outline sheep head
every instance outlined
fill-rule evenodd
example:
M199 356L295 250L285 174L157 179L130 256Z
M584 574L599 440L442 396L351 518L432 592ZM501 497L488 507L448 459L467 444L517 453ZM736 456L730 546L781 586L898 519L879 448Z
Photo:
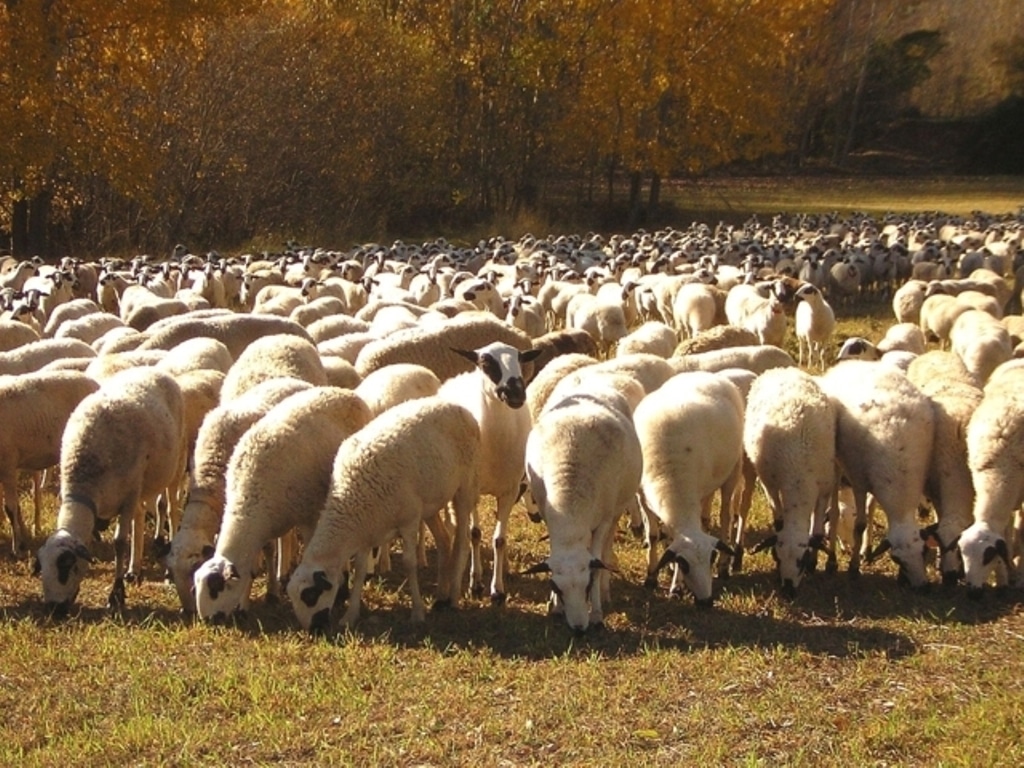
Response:
M297 618L305 630L315 634L325 634L330 630L332 608L338 591L339 579L329 575L320 566L301 563L295 570L289 580L287 587L287 592Z
M193 575L196 609L200 618L210 621L221 621L248 607L248 598L252 580L251 572L241 575L235 565L222 556L215 555L197 568Z
M492 395L512 408L517 409L523 406L526 400L525 384L521 367L522 363L531 362L541 354L542 350L536 349L521 351L510 345L499 342L494 342L476 350L451 349L456 353L473 363L483 375L485 386Z
M61 616L65 615L78 596L82 577L92 558L84 543L68 531L60 529L48 538L37 554L33 570L42 580L44 600L52 613Z
M964 566L964 577L970 597L980 597L989 575L1000 559L1009 568L1010 560L1009 550L1005 538L983 522L975 522L960 535L959 544Z

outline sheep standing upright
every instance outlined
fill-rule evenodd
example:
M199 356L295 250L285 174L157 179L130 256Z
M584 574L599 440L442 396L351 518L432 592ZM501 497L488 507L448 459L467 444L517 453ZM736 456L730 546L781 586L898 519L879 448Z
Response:
M520 484L523 478L525 449L531 426L530 411L524 408L526 393L520 365L531 361L541 353L537 350L520 351L509 344L495 342L472 351L456 349L452 351L475 363L476 369L449 380L442 385L438 395L446 401L461 405L471 412L478 424L481 436L479 493L494 495L496 502L496 521L492 539L493 567L490 595L492 603L503 604L506 597L504 581L508 522L512 507L520 493ZM473 596L483 596L483 572L477 511L473 510L471 588Z
M187 452L183 400L180 388L172 376L148 367L128 369L110 378L95 392L84 398L68 419L61 445L61 504L57 518L57 529L39 550L35 567L42 579L44 599L58 613L65 613L77 597L84 567L92 559L87 551L97 524L116 519L114 583L109 598L111 608L121 608L125 598L125 578L140 576L145 506L155 507L156 497L183 476ZM129 534L132 545L130 563L125 564Z
M751 385L744 421L744 446L772 506L775 532L766 542L772 545L784 594L793 596L805 572L811 569L813 562L812 517L823 531L825 517L836 480L835 456L836 416L835 407L812 377L796 368L777 368L762 373Z
M794 328L798 342L799 354L799 364L803 366L805 348L807 353L807 366L813 366L816 362L821 371L827 367L825 357L836 323L834 313L830 305L826 302L819 289L809 283L800 287L795 294L800 301L795 311Z
M297 528L305 540L309 539L330 487L332 463L341 442L371 421L368 407L352 392L332 387L316 387L287 397L252 426L240 439L228 463L225 511L214 555L197 569L193 575L197 614L204 619L226 618L238 610L248 610L255 561L263 545Z
M658 537L657 525L649 513L645 517L650 554L647 583L653 586L661 567L674 564L693 594L698 605L712 605L712 560L716 552L735 555L728 545L704 531L702 524L703 510L715 492L721 490L723 498L730 498L739 478L743 456L743 398L736 385L724 377L709 372L695 371L678 374L644 399L635 410L634 419L643 454L642 491L649 509L669 530L670 542L661 559L655 564L654 548Z
M350 561L354 558L355 566L352 590L342 623L349 627L358 619L362 589L371 550L386 544L397 534L403 539L403 558L412 604L412 621L422 622L426 614L418 584L417 541L422 521L428 523L438 548L439 574L436 605L457 606L467 559L469 518L478 498L480 431L472 414L458 405L430 397L408 401L390 408L341 445L334 460L330 489L314 532L288 584L288 594L299 621L308 630L323 632L331 627L331 610ZM450 501L455 517L454 549L438 514Z
M856 509L853 550L849 567L851 577L859 574L861 549L867 524L867 494L871 493L882 507L888 519L888 534L872 554L872 559L889 549L899 567L900 579L916 587L928 583L924 566L925 540L915 518L923 494L933 445L934 416L931 402L900 370L877 362L846 360L828 371L820 380L821 386L837 405L837 461L852 487Z
M632 420L632 407L618 391L598 384L573 387L549 401L529 436L526 449L526 467L530 491L549 532L551 556L527 572L550 572L555 611L563 613L570 627L578 632L603 623L602 593L607 591L607 572L617 519L634 499L639 486L642 467L642 452Z
M985 389L982 400L970 421L967 434L968 462L976 495L973 511L973 522L961 535L958 542L963 560L968 595L973 598L981 597L983 587L993 569L998 568L996 580L999 585L1013 584L1021 587L1020 565L1014 571L1014 514L1024 502L1024 369L1015 368L999 372Z

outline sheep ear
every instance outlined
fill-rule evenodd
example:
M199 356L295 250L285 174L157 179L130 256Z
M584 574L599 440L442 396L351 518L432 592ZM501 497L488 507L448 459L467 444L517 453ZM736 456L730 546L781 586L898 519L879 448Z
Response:
M87 548L83 544L79 543L75 547L73 551L76 557L82 559L91 564L95 562L95 560Z
M329 580L328 580L326 572L322 570L319 570L313 573L313 583L323 591L330 591L333 587Z
M215 552L215 548L211 545L205 545L201 551L201 555L204 560L209 560L214 556Z
M474 351L463 350L455 348L450 348L452 352L454 352L464 358L468 360L475 365L479 364L478 363L478 354Z
M521 363L526 362L531 362L537 358L544 351L541 349L534 348L528 350L519 352L518 358Z
M32 576L39 577L41 574L41 563L38 556L33 558Z
M226 568L225 578L228 580L238 580L240 577L239 573L236 567L233 563L229 563Z
M775 546L778 538L777 535L770 535L759 543L751 550L751 554L758 554Z

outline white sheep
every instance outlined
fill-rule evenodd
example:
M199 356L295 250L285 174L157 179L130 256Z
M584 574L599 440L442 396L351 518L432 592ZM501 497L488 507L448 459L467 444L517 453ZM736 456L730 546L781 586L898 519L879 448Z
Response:
M0 319L0 353L7 352L40 340L40 336L38 332L28 325L14 320Z
M196 438L186 500L179 525L171 541L170 549L165 561L185 613L195 613L192 575L201 563L213 555L215 541L220 529L225 505L226 473L232 452L244 433L275 406L292 395L313 387L307 382L288 377L268 380L250 389L243 395L210 411L203 420Z
M941 571L944 584L951 585L958 581L961 565L956 548L952 544L972 522L971 513L974 500L974 488L968 464L966 437L970 420L982 400L982 391L954 353L934 350L917 358L908 368L907 377L932 401L935 417L935 438L925 490L936 511L937 522L933 528L941 553Z
M227 402L263 381L281 376L290 376L307 381L316 386L327 385L327 378L317 348L309 341L297 336L285 334L276 334L259 338L248 345L231 366L226 375L222 389L222 400Z
M224 310L209 310L210 314L195 312L172 318L166 325L154 326L149 329L150 335L139 345L145 349L169 349L190 338L201 336L213 338L224 343L235 361L250 343L261 337L278 334L291 334L309 341L309 336L301 326L293 321L272 315L255 315L231 313Z
M927 297L921 308L919 325L927 340L937 342L943 349L948 348L950 332L957 317L970 309L969 305L957 301L955 297L946 294L936 293Z
M981 403L970 420L967 433L968 462L976 495L973 510L973 522L961 535L958 542L964 566L964 575L969 597L979 598L990 574L996 568L996 583L1001 586L1008 585L1021 586L1020 564L1014 565L1014 514L1024 502L1024 368L1004 369L986 385Z
M836 324L834 312L831 307L825 300L820 290L808 282L797 290L796 295L800 302L795 309L794 328L798 343L798 363L803 366L805 349L807 356L807 365L812 366L816 361L821 371L826 368L825 356Z
M293 395L278 404L247 431L238 442L227 468L225 511L214 555L193 573L197 614L204 620L217 620L248 609L257 556L265 544L297 529L304 541L308 541L329 491L332 461L342 441L370 422L369 408L351 391L328 387L316 387Z
M741 346L683 355L675 355L667 360L676 372L701 371L714 372L730 368L742 368L758 373L777 367L791 367L796 365L796 361L785 351L774 345L759 345L752 346Z
M874 362L848 359L832 368L820 379L821 386L834 401L837 412L836 458L853 491L856 508L855 543L849 566L851 576L859 575L862 542L867 523L867 494L872 493L885 513L888 523L888 534L868 559L873 559L889 549L899 567L900 579L915 587L927 584L924 562L926 541L917 523L918 506L923 494L932 451L934 432L934 415L931 401L897 369ZM834 553L834 541L830 541L829 551Z
M552 397L529 435L526 451L526 471L531 493L549 533L550 555L545 561L528 569L526 573L549 572L555 612L563 613L571 629L581 631L603 624L603 597L607 591L607 569L612 565L611 550L618 518L636 496L641 477L643 456L632 418L633 406L616 390L603 385L603 376Z
M730 289L725 301L725 313L729 324L750 330L757 335L759 343L781 347L785 336L787 321L783 305L773 285L760 289L756 286L745 284L739 284ZM767 291L768 295L763 295L762 290Z
M566 308L566 327L584 330L592 336L601 355L608 356L612 347L627 334L627 329L624 311L621 303L613 301L582 291L571 298Z
M409 363L396 363L379 369L369 374L354 390L367 404L373 417L396 405L409 400L436 395L441 385L440 381L433 372L422 366Z
M3 492L4 510L12 528L12 545L15 556L19 556L28 548L29 536L24 523L19 502L18 483L18 470L38 472L56 465L59 461L61 438L70 415L82 400L100 386L84 374L70 371L45 371L0 378L0 441L0 482ZM35 499L34 531L39 528L40 499L37 491Z
M157 367L173 375L177 375L196 370L210 370L226 374L234 363L233 359L225 344L215 339L204 337L198 337L184 341L172 348L156 363Z
M146 366L121 372L82 400L69 419L61 441L61 502L55 531L38 551L35 570L42 578L44 599L56 614L65 614L77 597L86 564L92 560L87 550L97 524L116 519L114 582L107 602L115 610L125 603L125 579L140 578L145 506L155 508L156 496L181 477L187 460L181 389L171 376ZM126 563L129 535L132 543L130 560Z
M815 534L821 547L826 513L835 485L836 410L833 404L812 377L797 368L779 368L764 372L751 385L745 413L743 440L745 452L752 462L772 508L775 533L761 545L772 546L784 594L794 596L804 574L813 569ZM811 529L813 521L819 530Z
M508 344L495 342L474 350L452 349L456 354L475 363L475 370L444 382L438 394L439 398L466 407L477 421L480 433L480 465L479 493L493 495L496 501L494 530L492 538L493 568L490 592L491 601L502 605L506 598L504 576L507 563L507 542L508 522L512 507L519 495L524 471L525 446L531 426L530 411L525 408L526 394L521 366L529 362L540 353L535 350L521 351ZM483 594L483 570L480 552L480 532L474 508L472 538L471 590L475 597Z
M920 323L920 313L926 296L927 282L921 280L911 279L898 288L893 295L892 304L895 317L899 323L907 322L915 324Z
M723 498L728 498L738 479L743 457L743 399L737 387L728 379L712 373L696 371L676 375L642 401L633 415L643 454L642 491L650 512L646 515L647 539L650 549L647 584L653 586L662 567L673 564L693 594L698 605L712 605L712 561L716 552L735 554L724 542L704 531L702 524L703 510L716 491L723 491ZM652 514L666 527L671 540L661 559L655 564L655 546L658 528Z
M82 357L93 358L97 353L85 342L75 339L41 339L0 353L0 375L14 375L36 371L54 360L72 357Z
M672 316L676 330L685 337L694 338L698 333L708 330L715 325L718 312L718 304L715 292L720 290L702 282L689 282L680 286L673 299L672 306Z
M508 301L508 307L505 316L506 322L513 326L522 330L533 339L543 335L547 329L544 309L536 299L531 296L526 296L519 294L514 294Z
M664 358L671 357L675 349L677 342L676 332L670 326L658 321L647 321L632 331L620 340L616 349L616 356L623 356L638 353L649 353Z
M435 607L458 605L468 552L469 518L478 498L480 438L475 418L463 407L433 397L406 402L389 409L340 446L334 461L330 490L314 532L287 586L288 594L299 621L308 630L323 632L330 628L332 607L350 560L355 559L353 585L342 623L350 627L358 618L369 552L399 534L403 541L403 557L412 604L412 620L419 623L425 619L425 609L418 585L416 544L422 522L429 524L438 548L439 574ZM455 517L454 546L437 513L450 503Z
M972 374L983 384L997 367L1011 358L1013 351L1008 331L1004 325L985 311L974 309L969 309L958 316L953 324L949 335L950 345L953 351L963 362L968 371Z
M473 366L466 358L451 353L452 348L468 350L482 347L492 342L501 342L523 350L531 349L531 339L520 330L513 328L489 313L475 312L454 317L437 327L408 329L369 343L360 351L355 367L362 377L385 365L401 362L420 364L432 370L441 381L472 370ZM532 371L523 370L528 376Z
M85 298L79 298L64 303L56 307L47 318L44 328L43 335L47 337L54 337L61 326L66 322L79 319L87 315L97 313L102 311L99 305L91 299Z
M532 421L536 421L558 383L566 376L582 368L596 364L597 360L589 355L578 353L569 353L554 357L529 384L527 388L527 406L530 412Z

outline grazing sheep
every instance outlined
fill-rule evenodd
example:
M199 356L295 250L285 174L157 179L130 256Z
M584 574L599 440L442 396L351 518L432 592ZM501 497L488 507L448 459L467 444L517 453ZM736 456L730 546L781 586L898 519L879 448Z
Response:
M0 353L8 352L40 340L40 334L30 326L17 321L0 319Z
M3 491L4 509L12 528L12 545L15 556L19 556L27 550L29 536L22 517L17 483L19 470L42 471L59 463L61 438L70 415L82 400L100 386L85 374L69 371L44 371L0 378L0 444L0 482ZM37 492L35 500L34 531L39 527L40 500Z
M966 304L957 301L954 296L938 293L927 297L922 306L920 316L920 328L928 341L937 342L941 349L948 348L950 332L957 317L971 308Z
M698 605L712 605L712 561L716 552L735 554L725 543L704 531L702 524L703 510L715 492L721 490L723 498L730 498L741 469L743 454L743 399L737 387L726 378L708 372L696 371L676 375L642 401L636 409L634 419L643 454L642 491L649 510L645 516L647 541L650 548L647 585L656 585L658 571L669 563L677 566L673 589L680 574L693 594ZM669 533L670 543L659 561L654 560L658 526L652 516L660 520Z
M772 368L796 366L796 362L787 352L772 345L757 345L751 346L732 347L682 356L674 355L668 361L677 372L700 371L714 372L729 368L740 368L760 373Z
M362 377L385 365L401 362L420 364L432 370L441 381L472 370L472 364L462 356L451 353L451 349L477 349L493 342L502 342L523 351L531 348L531 340L524 332L510 327L500 319L488 313L475 312L458 316L446 321L441 327L407 329L369 343L361 351L356 362L356 369ZM533 368L526 368L523 372L529 377Z
M307 382L292 378L282 377L260 383L241 396L210 411L203 420L195 441L187 496L180 523L171 541L170 550L165 562L185 613L195 613L195 603L192 575L201 563L213 555L216 537L220 529L225 505L226 473L232 452L244 433L275 406L292 395L313 387Z
M480 437L476 421L465 408L433 397L406 402L391 408L341 445L334 460L330 489L314 532L287 587L291 603L304 629L325 633L331 627L331 610L350 559L355 561L353 586L341 624L351 627L357 620L370 550L387 544L397 533L403 539L403 557L412 604L412 621L423 622L426 613L418 584L416 546L421 524L426 522L434 534L438 550L439 574L435 605L458 605L468 552L469 519L478 497ZM455 517L454 547L437 513L450 503Z
M889 549L899 568L900 579L915 587L927 584L924 561L926 543L916 519L919 502L922 498L933 446L934 416L932 403L902 372L890 366L859 360L847 360L827 371L820 381L822 387L835 403L837 412L836 455L839 465L852 486L856 508L855 543L849 566L851 577L860 574L860 552L867 523L867 493L875 497L887 516L889 533L868 559L873 559ZM830 561L835 557L833 540L829 545Z
M970 309L957 317L950 331L949 339L952 350L963 362L968 371L972 374L983 384L1000 364L1012 358L1013 349L1009 335L1004 325L985 311L974 309Z
M307 381L316 386L326 386L327 378L319 355L313 343L297 336L281 334L266 336L257 339L247 346L227 372L222 389L222 401L227 402L263 381L282 376L289 376Z
M827 367L825 357L828 346L835 328L835 317L831 306L826 302L819 289L808 283L800 287L795 294L800 301L795 312L794 327L798 343L798 363L804 365L804 352L806 347L808 366L813 366L816 357L819 368L823 370Z
M820 535L824 528L825 517L835 484L836 408L813 378L797 368L776 368L761 374L751 385L746 407L743 435L744 448L755 469L771 505L775 532L762 546L772 546L784 594L793 597L804 574L813 568L815 545L824 546ZM821 529L812 531L812 521Z
M194 313L171 319L170 323L158 329L150 328L151 335L142 342L141 349L170 349L190 338L201 336L213 338L225 344L233 359L237 360L245 348L252 342L261 337L278 334L290 334L309 341L309 336L301 326L291 320L271 315L254 315L226 313L222 310L214 310L217 314L198 316Z
M405 363L398 363L381 368L368 375L353 391L365 401L372 416L376 417L393 406L406 401L436 395L442 384L432 371L422 366Z
M686 338L693 338L715 326L718 314L717 289L712 286L699 282L689 282L681 285L676 293L672 303L672 316L677 331Z
M927 281L913 279L908 281L894 292L892 303L894 314L898 323L907 323L920 324L920 314L926 295Z
M54 308L48 317L44 326L43 335L47 337L54 337L61 326L66 322L79 319L88 315L98 313L102 311L99 305L91 299L85 298L79 298L64 303Z
M156 497L183 475L186 460L184 408L180 387L169 374L148 367L130 369L110 378L97 390L83 399L71 414L63 434L60 460L61 501L56 530L39 550L34 571L42 578L44 599L56 614L65 614L77 597L86 564L92 560L87 549L97 525L116 518L114 582L107 602L115 610L125 605L125 581L140 578L145 507L155 508ZM126 566L128 537L131 536L131 556Z
M639 353L649 353L664 358L672 357L677 343L676 332L665 324L658 321L647 321L621 339L616 347L616 356L624 356Z
M958 582L961 567L958 550L951 545L972 522L971 514L974 498L974 489L968 464L966 437L970 420L982 400L982 393L973 376L967 372L954 353L935 350L924 354L911 363L907 373L908 379L930 398L934 409L935 435L925 490L935 509L937 517L934 533L940 546L942 581L948 586Z
M320 357L324 370L329 385L349 389L355 389L362 380L352 363L342 358L330 355L321 354Z
M318 320L307 326L307 330L312 340L318 344L329 339L352 333L364 333L370 330L370 323L347 315L333 315Z
M263 546L297 528L304 541L309 541L329 491L334 457L343 441L371 421L366 404L350 391L327 387L317 387L297 393L280 402L247 431L238 442L227 468L225 510L214 554L193 573L197 614L204 620L218 620L248 609L256 561Z
M576 329L563 329L548 333L533 339L532 348L541 352L533 361L533 374L527 380L528 385L553 360L560 356L571 354L580 354L588 356L596 361L598 354L597 346L592 337L585 331Z
M558 356L548 364L544 368L529 384L527 388L527 403L531 416L532 422L536 421L558 383L566 376L584 367L595 365L598 361L588 354L569 353Z
M74 339L42 339L0 353L0 375L14 375L36 371L52 361L65 358L80 357L94 358L97 354L87 343Z
M496 502L495 516L496 522L492 538L493 566L490 594L492 603L503 604L505 600L504 574L507 562L506 544L509 515L519 493L524 471L525 446L531 426L530 412L525 408L526 394L521 367L539 354L536 350L521 351L508 344L495 342L474 350L452 349L455 353L475 363L475 370L444 382L438 394L441 399L460 405L469 410L478 423L480 435L480 465L479 493L493 495ZM483 570L480 552L480 533L475 508L473 514L471 588L473 596L483 595Z
M684 340L676 348L674 356L683 356L743 346L755 346L759 344L757 336L749 330L726 324L721 324L701 332L692 338Z
M555 613L563 613L571 629L580 632L603 623L602 599L608 590L607 575L617 520L635 498L641 478L642 452L632 419L632 406L619 392L603 385L600 378L567 391L560 390L548 403L529 436L526 451L526 469L530 490L549 532L550 556L543 562L528 569L527 573L549 572Z
M971 418L967 433L968 463L976 495L973 510L973 522L961 535L958 542L964 565L964 576L970 598L979 598L990 574L995 568L997 585L1021 585L1020 565L1014 565L1014 514L1024 502L1024 368L1004 370L986 386L981 403Z
M876 346L878 353L882 356L894 351L905 351L918 355L925 354L927 347L926 339L919 326L908 321L890 326Z

